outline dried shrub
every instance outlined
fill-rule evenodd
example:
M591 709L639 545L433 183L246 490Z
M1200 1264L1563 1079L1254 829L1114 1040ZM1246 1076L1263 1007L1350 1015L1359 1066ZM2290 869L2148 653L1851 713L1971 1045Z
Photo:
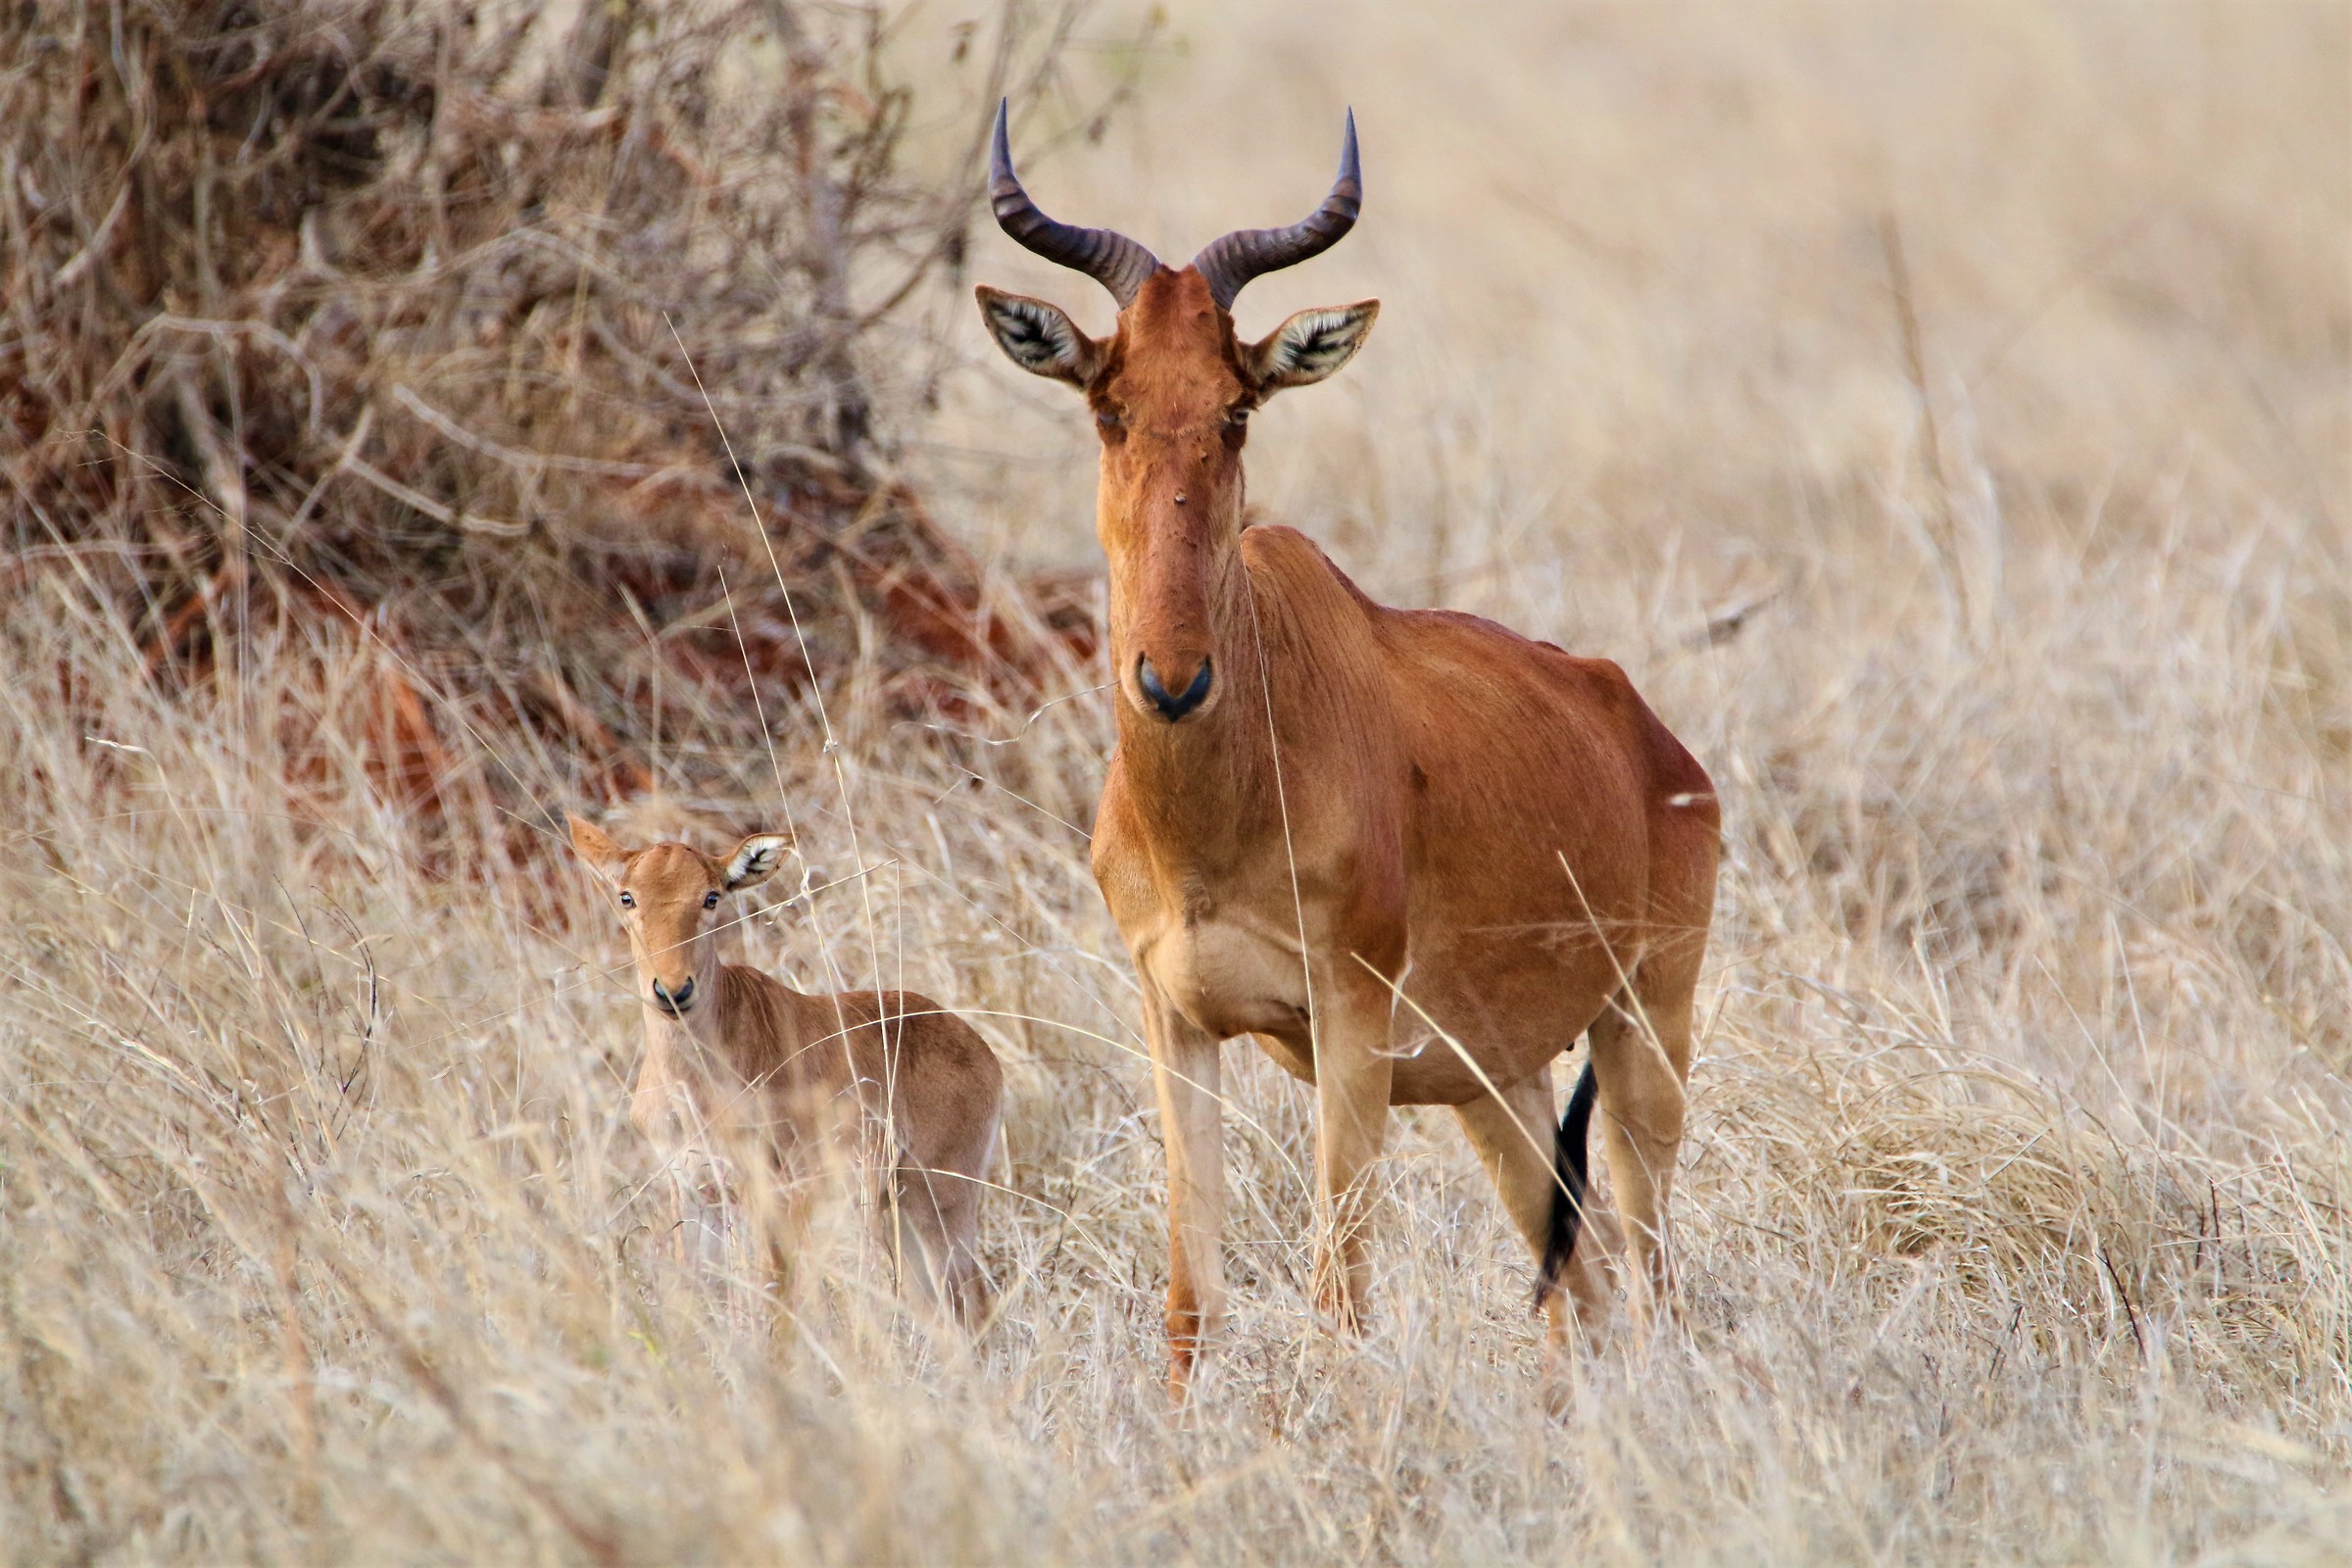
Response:
M577 14L416 0L140 0L116 8L36 0L10 20L0 102L13 124L43 127L0 154L0 254L8 270L0 372L9 542L25 571L121 605L156 677L207 691L248 643L337 620L381 656L348 718L383 752L372 765L394 798L435 808L455 730L534 734L576 760L579 786L623 794L649 782L637 750L665 683L716 744L747 745L815 673L877 661L900 708L1024 682L1093 638L1076 598L995 588L891 470L893 413L918 408L946 361L907 328L958 267L977 197L986 102L1042 85L1067 46L1074 13L1005 6L970 71L969 142L936 184L907 173L902 153L914 96L892 76L877 14L787 3L607 4Z

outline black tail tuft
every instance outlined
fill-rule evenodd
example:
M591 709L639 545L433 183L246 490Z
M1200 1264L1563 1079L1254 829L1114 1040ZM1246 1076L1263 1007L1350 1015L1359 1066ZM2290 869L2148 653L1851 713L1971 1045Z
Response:
M1540 1311L1559 1285L1572 1258L1584 1216L1584 1200L1587 1193L1589 1129L1597 1086L1590 1057L1572 1092L1555 1139L1554 1159L1555 1180L1544 1250L1535 1293L1535 1305Z

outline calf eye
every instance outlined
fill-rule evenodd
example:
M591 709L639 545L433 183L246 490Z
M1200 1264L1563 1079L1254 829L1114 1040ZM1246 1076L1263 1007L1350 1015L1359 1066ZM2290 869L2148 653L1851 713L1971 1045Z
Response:
M627 891L623 891L618 895L620 905L625 908L635 908L636 903L633 894Z
M715 908L719 902L720 896L718 892L712 891L707 894L703 906L706 910Z

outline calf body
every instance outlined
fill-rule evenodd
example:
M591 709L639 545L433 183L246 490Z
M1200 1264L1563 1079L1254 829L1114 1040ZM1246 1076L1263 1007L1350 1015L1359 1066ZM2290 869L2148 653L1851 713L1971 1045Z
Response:
M727 1151L752 1150L789 1179L803 1176L842 1140L879 1133L887 1168L882 1205L901 1258L922 1290L973 1326L986 1317L987 1292L976 1254L978 1207L998 1131L1003 1074L991 1049L967 1024L925 997L909 992L799 993L760 970L722 961L714 932L725 896L764 881L780 864L788 840L756 834L722 859L672 842L631 851L576 816L569 821L574 849L612 885L630 936L645 1028L645 1051L631 1103L631 1121L671 1161L722 1168Z

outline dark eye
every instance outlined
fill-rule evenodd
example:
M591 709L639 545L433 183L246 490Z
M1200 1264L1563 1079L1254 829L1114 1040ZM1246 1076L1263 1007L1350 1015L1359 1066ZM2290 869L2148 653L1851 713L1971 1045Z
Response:
M1118 411L1105 407L1101 407L1096 410L1096 417L1099 424L1106 430L1115 430L1123 427L1123 417Z
M707 895L702 906L707 910L715 908L719 903L720 895L717 891L710 891Z
M1246 406L1229 409L1226 417L1227 429L1238 431L1246 429L1252 410Z
M618 896L621 906L625 908L632 908L636 906L636 902L632 893L624 890Z

